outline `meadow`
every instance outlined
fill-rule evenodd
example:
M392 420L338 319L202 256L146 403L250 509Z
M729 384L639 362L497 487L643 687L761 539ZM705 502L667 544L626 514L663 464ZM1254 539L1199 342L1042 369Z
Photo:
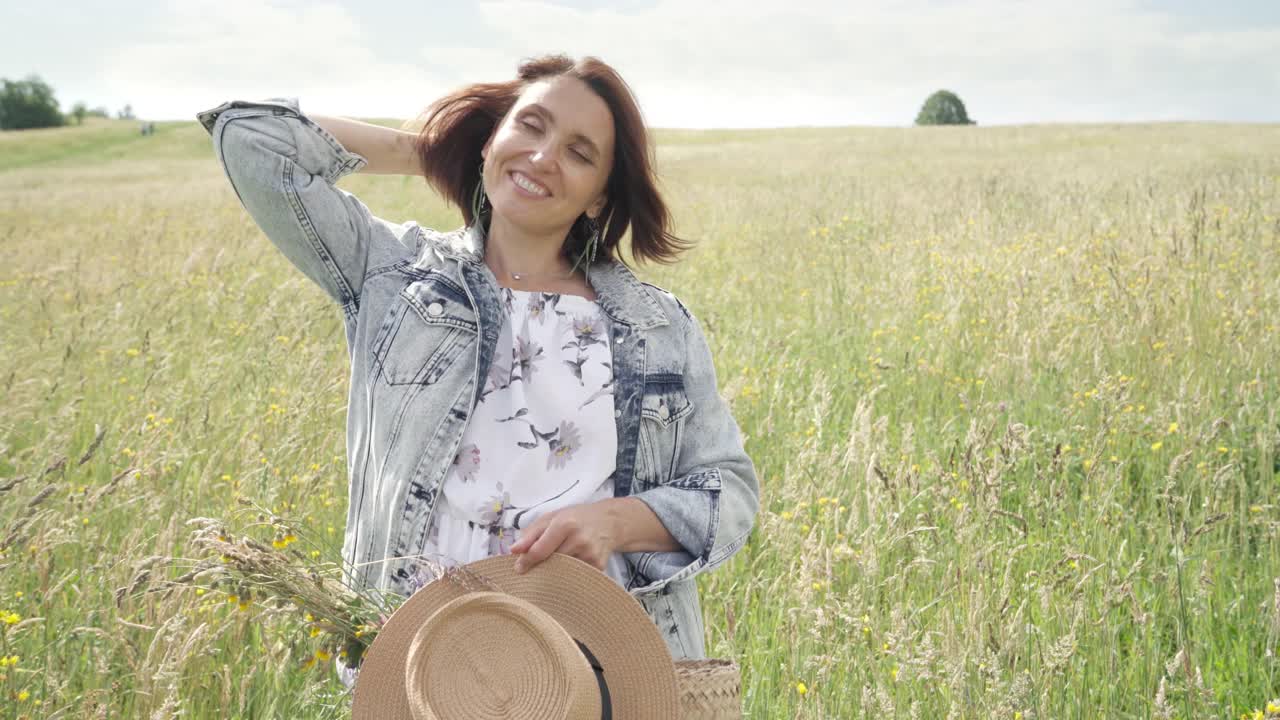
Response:
M638 267L639 276L674 291L701 320L763 486L754 537L727 566L700 579L709 655L740 662L747 718L1280 718L1280 211L1280 125L1155 125L658 131L658 163L679 234L698 243L679 265ZM345 415L349 368L339 309L279 254L242 208L197 123L161 123L149 138L125 121L100 127L0 133L0 381L0 718L344 718L347 701L332 669L333 639L300 611L225 585L176 580L209 553L193 544L191 518L211 518L317 569L338 564L346 505ZM417 178L355 175L339 182L383 218L453 229L461 219ZM287 539L262 518L276 514L294 519Z

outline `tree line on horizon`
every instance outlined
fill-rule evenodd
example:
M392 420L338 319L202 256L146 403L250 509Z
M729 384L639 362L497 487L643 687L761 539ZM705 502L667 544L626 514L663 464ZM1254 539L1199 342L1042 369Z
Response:
M110 118L106 107L88 108L84 102L77 102L69 113L63 113L51 87L33 73L23 80L15 81L2 79L3 87L0 91L0 130L9 130L65 126L73 121L80 126L87 116ZM976 125L968 116L964 103L954 92L944 89L933 93L924 103L915 120L915 125ZM135 119L131 105L127 104L115 114L118 119Z
M62 112L52 87L37 75L33 74L22 80L13 81L7 78L0 78L0 130L10 130L55 127L73 124L82 125L86 116L110 118L110 114L106 107L89 108L85 102L77 102L67 114ZM118 119L135 119L131 105L127 104L114 115Z

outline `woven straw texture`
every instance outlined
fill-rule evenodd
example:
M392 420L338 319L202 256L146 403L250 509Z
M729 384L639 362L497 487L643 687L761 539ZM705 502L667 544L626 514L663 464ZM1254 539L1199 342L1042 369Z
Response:
M424 720L487 720L494 718L597 720L601 717L601 698L593 671L572 638L548 615L530 603L506 594L484 592L453 600L434 613L410 643L405 674L408 698L415 717Z
M741 679L739 666L732 661L717 659L679 660L675 662L682 712L679 720L740 720L742 716L740 695Z
M523 575L515 574L513 555L496 556L468 564L462 577L476 580L469 590L463 583L438 580L420 589L390 617L367 651L354 692L352 711L354 720L413 720L406 684L406 663L410 645L421 627L435 611L471 590L504 592L538 606L592 652L605 670L613 705L613 717L619 720L672 720L681 716L675 666L662 636L639 603L604 573L573 557L556 552ZM493 718L524 718L528 715L490 713ZM509 689L518 700L519 687ZM504 638L496 637L493 642L500 645ZM459 642L470 642L474 639L455 639Z

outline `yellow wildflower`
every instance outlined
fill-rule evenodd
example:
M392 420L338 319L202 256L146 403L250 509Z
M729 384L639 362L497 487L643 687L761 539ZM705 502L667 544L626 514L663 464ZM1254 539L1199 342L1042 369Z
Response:
M804 682L797 682L795 687L798 694L802 695L806 694L808 689Z

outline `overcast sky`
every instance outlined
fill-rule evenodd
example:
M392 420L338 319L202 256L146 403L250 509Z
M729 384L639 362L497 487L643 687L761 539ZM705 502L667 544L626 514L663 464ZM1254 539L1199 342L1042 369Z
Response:
M465 83L510 78L521 57L548 52L596 55L615 66L635 90L649 124L659 127L763 127L817 125L910 125L925 97L941 87L957 92L979 124L1182 120L1280 122L1280 0L685 0L589 2L585 0L497 0L490 2L311 0L116 0L109 2L9 2L0 7L0 76L15 81L36 73L53 87L65 111L77 100L115 112L129 102L140 119L193 121L195 113L229 99L296 96L304 112L362 117L413 118L438 95Z

